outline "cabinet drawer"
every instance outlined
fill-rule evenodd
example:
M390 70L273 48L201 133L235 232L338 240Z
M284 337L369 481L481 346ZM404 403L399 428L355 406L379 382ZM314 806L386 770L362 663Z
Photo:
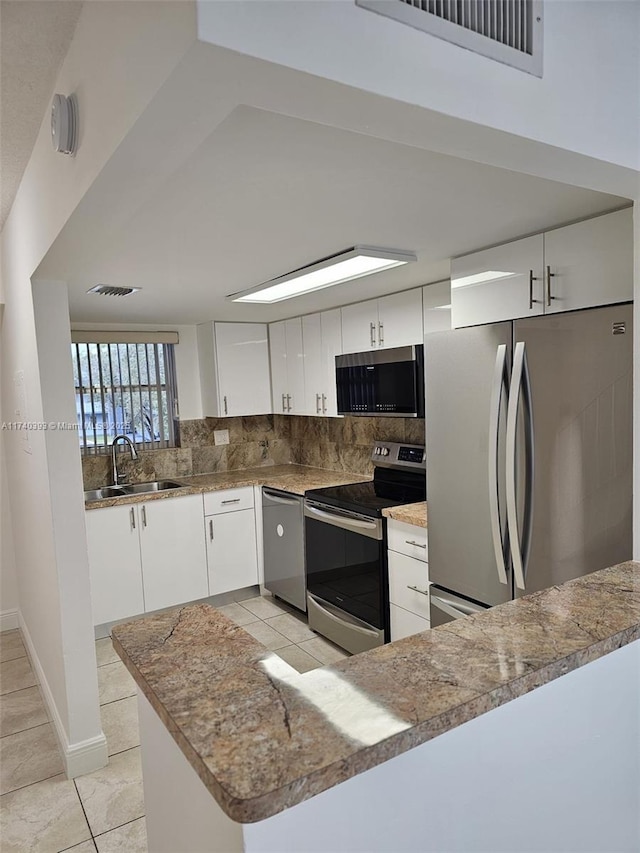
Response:
M429 621L406 610L394 604L390 604L390 616L391 642L422 632L430 628Z
M428 620L430 619L428 587L428 569L426 564L420 561L389 550L388 556L389 570L389 601Z
M427 529L408 524L391 518L388 522L388 548L393 551L398 552L422 561L427 563L428 559L427 543L428 545Z
M252 486L247 486L234 489L227 489L218 491L210 492L204 494L204 515L218 514L250 508L254 507L254 491Z

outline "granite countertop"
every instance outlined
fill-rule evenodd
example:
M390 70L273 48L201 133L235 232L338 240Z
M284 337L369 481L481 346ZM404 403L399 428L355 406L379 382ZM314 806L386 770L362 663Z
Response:
M182 488L158 492L110 498L85 503L85 509L103 508L125 504L140 503L179 496L247 486L268 486L302 496L308 490L371 480L367 475L304 466L295 464L289 464L198 475L181 478L172 478L172 481L183 484Z
M204 604L192 605L114 627L113 644L142 691L217 802L234 821L251 822L267 818L633 641L640 638L640 562L627 562L340 661L336 664L300 674L214 608Z
M427 501L403 505L382 510L383 516L416 526L427 528Z

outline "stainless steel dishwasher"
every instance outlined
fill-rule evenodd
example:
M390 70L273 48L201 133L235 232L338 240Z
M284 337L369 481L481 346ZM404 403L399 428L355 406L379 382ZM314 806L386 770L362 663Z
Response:
M306 582L304 536L304 497L279 490L263 487L262 492L264 559L264 585L267 590L300 610L306 613Z

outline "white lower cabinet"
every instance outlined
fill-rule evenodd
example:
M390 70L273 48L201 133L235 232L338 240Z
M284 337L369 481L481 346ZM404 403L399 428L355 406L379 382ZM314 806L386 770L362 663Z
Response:
M143 583L138 524L138 507L125 505L86 511L86 525L91 587L91 594L94 624L98 625L127 618L144 612Z
M426 548L427 532L424 528L417 527L390 519L388 523L388 555L391 640L395 641L430 628L429 580ZM399 550L391 550L393 545Z
M86 511L86 524L94 624L99 625L158 609L209 596L205 543L202 530L203 506L200 494L150 501L144 504L124 505Z
M140 537L143 573L145 610L150 611L206 597L209 595L205 546L202 534L203 503L201 495L188 496L151 501L140 506Z
M254 487L243 487L237 489L215 492L205 496L205 529L208 571L209 594L214 595L259 584L256 533L256 519L253 506L254 500ZM214 511L209 515L209 507Z

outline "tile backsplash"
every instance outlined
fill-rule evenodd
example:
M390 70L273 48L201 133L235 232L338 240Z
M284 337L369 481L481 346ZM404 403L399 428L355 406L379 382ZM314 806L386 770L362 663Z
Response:
M118 452L118 468L123 482L139 482L256 467L293 463L370 475L373 469L370 459L372 445L376 440L401 441L413 444L425 444L425 423L423 419L351 417L331 418L273 415L182 421L180 425L181 447L139 452L137 460L131 460L126 449ZM110 454L84 456L82 461L85 489L99 488L112 482ZM214 430L229 430L229 445L214 445Z

